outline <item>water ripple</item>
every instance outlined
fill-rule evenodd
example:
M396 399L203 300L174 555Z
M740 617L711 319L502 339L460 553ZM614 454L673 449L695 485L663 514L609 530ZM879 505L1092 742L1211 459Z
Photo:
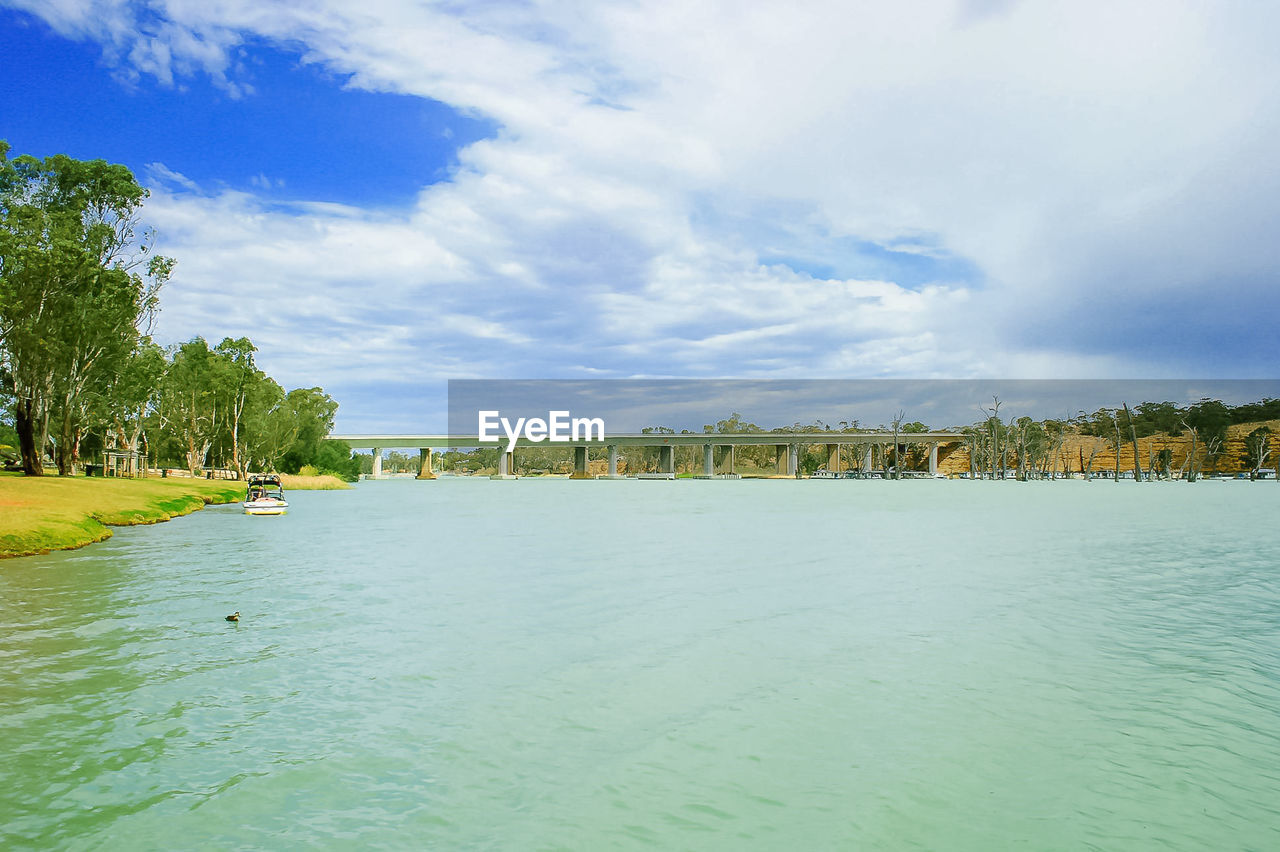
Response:
M552 848L854 848L951 849L1280 848L1280 535L1274 524L1280 489L1230 486L1124 488L1110 484L862 483L819 489L808 483L494 483L366 483L354 493L300 494L287 517L248 520L231 509L212 509L162 526L131 529L83 551L8 561L0 572L0 601L8 623L0 635L0 846L73 848L130 846Z

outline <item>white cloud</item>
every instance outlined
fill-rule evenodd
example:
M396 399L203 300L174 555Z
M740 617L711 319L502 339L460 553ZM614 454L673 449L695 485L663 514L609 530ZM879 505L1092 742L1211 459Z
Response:
M1175 323L1203 322L1217 304L1259 304L1275 267L1277 58L1268 38L1276 11L1251 4L983 2L780 6L706 2L421 4L398 0L290 2L169 0L149 5L56 1L31 8L67 36L99 38L130 70L170 82L198 70L237 88L228 51L252 37L288 46L364 88L431 97L500 122L499 135L465 149L453 180L424 189L414 210L398 214L321 204L280 206L238 193L203 195L172 174L147 210L181 265L165 304L164 327L173 334L249 332L300 381L329 383L398 376L611 374L732 375L1045 375L1195 372L1209 352L1182 348L1159 331ZM765 259L738 210L795 218L755 224L797 247L853 239L920 256L965 258L981 278L896 283L878 271L819 277ZM1275 322L1273 299L1257 319Z

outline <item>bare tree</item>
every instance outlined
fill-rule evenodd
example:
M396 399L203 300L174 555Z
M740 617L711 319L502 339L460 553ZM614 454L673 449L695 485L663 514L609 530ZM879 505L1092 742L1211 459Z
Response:
M1095 443L1088 458L1087 463L1083 463L1083 449L1081 447L1083 472L1087 481L1091 481L1092 477L1092 469L1094 462L1103 445Z
M1001 403L998 395L993 395L993 405L991 409L983 407L982 411L987 414L988 426L992 441L991 454L991 471L992 479L996 478L996 470L995 465L998 459L1001 463L1000 478L1004 477L1004 469L999 438L999 431L1001 424L998 413Z
M1246 460L1250 467L1249 475L1251 481L1256 480L1260 472L1265 465L1271 451L1269 437L1269 429L1265 426L1260 426L1250 433L1245 440Z
M1205 458L1212 461L1212 472L1216 475L1223 442L1222 436L1216 435L1204 439Z
M1198 434L1197 430L1189 425L1185 419L1181 419L1182 426L1191 434L1191 445L1189 453L1184 465L1186 482L1195 482L1199 475L1199 470L1197 450L1198 450Z
M893 432L894 456L893 479L901 479L902 460L899 448L899 435L902 424L905 418L905 410L899 410L892 421Z
M1126 401L1123 407L1129 427L1132 443L1135 482L1142 482L1142 470L1139 462L1138 447L1138 441L1132 415Z
M1120 457L1122 444L1121 439L1118 417L1112 417L1115 437L1114 448L1114 481L1118 483L1120 476Z

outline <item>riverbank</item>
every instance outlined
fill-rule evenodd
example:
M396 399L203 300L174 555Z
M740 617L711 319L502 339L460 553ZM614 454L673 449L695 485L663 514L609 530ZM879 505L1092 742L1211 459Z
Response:
M46 553L53 550L74 549L108 538L113 534L109 527L156 523L193 512L208 504L234 503L243 499L243 483L232 481L171 478L125 479L45 476L27 477L17 474L0 474L0 558Z

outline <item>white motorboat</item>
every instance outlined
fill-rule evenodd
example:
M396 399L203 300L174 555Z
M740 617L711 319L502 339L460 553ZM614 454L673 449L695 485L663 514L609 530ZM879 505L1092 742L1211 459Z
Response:
M280 476L273 474L250 475L246 499L243 504L244 513L250 515L281 515L286 513L288 504L284 497Z

